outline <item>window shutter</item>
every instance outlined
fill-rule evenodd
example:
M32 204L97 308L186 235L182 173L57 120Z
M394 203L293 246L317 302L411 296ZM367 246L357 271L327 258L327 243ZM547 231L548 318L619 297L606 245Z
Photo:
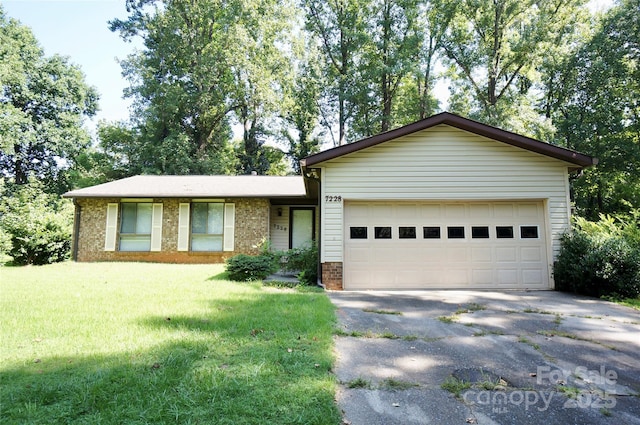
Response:
M106 227L105 236L105 244L104 251L115 251L116 247L117 222L118 220L118 203L109 203L107 206Z
M150 247L150 251L161 251L162 241L162 227L163 207L163 203L154 203L152 209L151 243Z
M226 203L224 207L224 242L223 251L234 251L234 240L235 218L235 204L231 203Z
M190 225L189 221L190 217L190 203L179 203L179 212L178 235L178 242L177 251L188 251L189 246L189 233Z

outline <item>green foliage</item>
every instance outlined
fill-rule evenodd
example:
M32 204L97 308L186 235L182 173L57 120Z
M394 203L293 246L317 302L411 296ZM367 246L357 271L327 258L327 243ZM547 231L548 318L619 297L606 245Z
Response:
M443 41L443 48L451 66L450 73L452 79L451 90L453 95L452 111L462 113L489 124L516 131L531 129L524 134L535 136L540 132L547 132L537 127L544 126L543 118L536 112L532 103L534 86L539 80L542 61L548 56L555 54L560 47L571 42L573 33L582 15L579 8L584 1L576 0L560 2L549 0L526 2L518 0L503 0L499 1L482 0L471 2L441 2L442 14L450 15L451 23Z
M582 218L576 220L573 231L564 235L559 255L554 267L554 278L558 290L575 292L596 297L607 296L626 298L640 298L640 221L637 216L631 220L614 219L608 216L601 216L600 222L590 222Z
M39 181L31 180L25 185L9 185L5 188L0 206L0 231L3 236L6 253L13 258L13 263L17 265L35 264L39 265L63 261L68 258L70 250L73 218L73 206L70 201L61 199L56 195L48 195L43 192L43 186ZM6 243L9 238L10 246Z
M316 243L299 248L295 248L279 254L286 260L281 263L283 270L298 273L298 279L303 283L309 285L316 285L318 277L318 249Z
M29 174L34 174L48 185L48 190L59 193L69 188L64 174L80 152L90 144L89 134L82 126L84 117L91 116L96 113L98 96L94 88L88 86L80 69L61 56L46 57L30 29L16 20L7 18L0 6L0 83L0 164L4 177L9 177L19 184L26 184Z
M278 268L276 261L274 261L274 257L270 255L262 255L254 256L243 254L239 254L226 260L226 271L230 279L236 281L249 281L262 280L277 270Z
M549 114L557 127L557 144L586 153L599 158L599 164L586 170L583 176L573 181L572 186L578 214L596 221L600 214L621 214L640 207L640 174L637 169L640 159L640 66L638 66L640 46L640 0L624 0L608 11L603 20L592 25L595 30L589 39L557 65L554 71L550 73L547 85Z
M272 134L267 125L277 117L285 115L283 97L290 82L293 57L289 57L293 23L291 3L272 0L232 1L223 4L216 0L203 0L196 2L188 0L148 0L128 2L129 17L125 20L116 19L111 22L111 30L119 32L125 40L138 35L144 42L144 47L123 61L123 73L132 83L126 94L134 100L133 121L137 134L134 140L135 153L132 163L136 173L162 174L213 174L232 173L247 174L255 170L260 174L276 174L281 172L271 169L271 164L279 165L282 153L266 151L264 144ZM228 157L233 123L242 125L243 136L233 158Z

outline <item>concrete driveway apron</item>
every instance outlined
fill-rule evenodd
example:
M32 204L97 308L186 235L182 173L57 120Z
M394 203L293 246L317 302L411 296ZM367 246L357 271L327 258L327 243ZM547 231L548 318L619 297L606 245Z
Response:
M445 291L404 291L400 292L328 292L337 310L339 331L336 337L337 363L335 372L340 383L338 398L345 424L555 424L640 424L640 312L605 301L550 291L521 292Z

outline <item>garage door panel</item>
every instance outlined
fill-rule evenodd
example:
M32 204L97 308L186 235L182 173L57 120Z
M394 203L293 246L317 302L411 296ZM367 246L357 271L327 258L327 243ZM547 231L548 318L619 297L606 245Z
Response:
M445 207L445 213L447 217L454 218L464 219L465 215L466 209L464 204L446 204Z
M437 288L548 288L549 277L545 233L544 208L542 202L534 201L416 203L388 202L363 202L345 201L344 210L345 246L344 289ZM350 239L350 226L368 228L367 239ZM375 239L375 226L391 227L391 239ZM449 238L448 227L464 227L464 238L458 239ZM521 230L522 226L535 227L533 237L529 228L528 238ZM488 228L488 238L486 231L472 232L473 227ZM415 239L411 231L399 227L415 227Z
M496 261L500 263L512 263L517 261L517 247L513 246L506 247L496 247Z
M454 269L450 269L446 274L444 279L447 285L459 287L457 286L466 286L469 282L468 274L469 274L468 270Z
M520 250L520 260L524 262L538 262L542 260L543 253L541 248L536 246L537 247L522 247Z
M445 248L446 256L446 260L451 263L465 263L469 261L468 248L463 246L457 247Z
M472 269L472 284L477 285L490 285L494 283L495 278L493 269Z
M542 278L542 274L540 268L534 269L526 269L522 270L522 280L523 284L528 285L538 285Z
M474 219L489 219L492 215L492 205L488 203L484 204L471 204L469 207L469 213L471 217L474 217Z
M516 285L518 282L518 269L512 269L502 268L497 270L498 277L497 280L499 285Z
M518 206L518 214L519 218L537 218L539 213L538 207L538 203L519 203Z
M354 263L368 263L370 254L369 253L370 249L366 246L356 246L351 248L348 252L347 256L347 261Z
M421 260L428 263L441 263L445 258L445 253L441 247L436 248L434 247L428 247L426 248L422 247L418 250L421 254Z
M481 262L493 262L493 251L492 247L472 247L471 250L471 258L474 263Z
M441 216L442 204L423 204L420 206L421 216L424 219L432 219L434 218L439 219Z

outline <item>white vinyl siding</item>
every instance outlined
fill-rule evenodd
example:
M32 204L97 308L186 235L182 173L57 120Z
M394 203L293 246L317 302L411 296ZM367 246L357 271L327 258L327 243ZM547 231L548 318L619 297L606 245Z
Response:
M118 203L109 203L107 206L106 229L105 232L105 251L115 251L116 247L117 235L118 211Z
M559 247L559 238L569 225L569 209L567 184L569 164L564 162L451 127L444 124L319 164L322 169L322 241L321 262L343 262L343 205L344 200L427 200L440 201L455 200L462 201L485 200L533 200L542 201L548 215L548 233L551 237L554 257ZM342 202L327 202L325 196L341 196Z
M271 249L275 251L283 251L289 248L289 206L275 206L271 206L270 221L270 239ZM278 214L278 210L280 210L281 214Z
M177 251L188 251L189 249L190 218L190 203L180 203L179 206L178 234L178 238Z

